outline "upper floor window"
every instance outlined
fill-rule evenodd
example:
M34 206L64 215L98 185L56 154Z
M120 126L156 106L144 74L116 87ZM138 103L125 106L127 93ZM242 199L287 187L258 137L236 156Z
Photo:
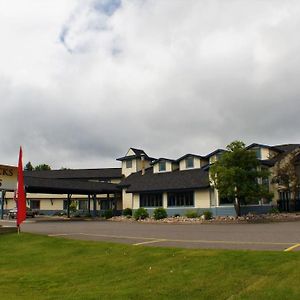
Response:
M165 171L166 171L166 162L164 161L160 161L159 164L159 170L160 172Z
M194 168L194 157L190 156L185 159L186 168Z
M261 149L259 148L254 148L253 150L256 155L257 160L258 159L261 159Z
M132 160L126 160L126 168L132 168Z

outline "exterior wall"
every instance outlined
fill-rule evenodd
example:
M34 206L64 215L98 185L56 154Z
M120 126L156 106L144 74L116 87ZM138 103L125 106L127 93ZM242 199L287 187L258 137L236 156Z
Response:
M210 206L210 190L208 189L204 189L206 190L197 190L194 192L194 196L195 208L209 208Z
M126 177L127 177L131 174L135 172L137 172L137 161L136 159L132 159L132 167L130 168L126 168L126 161L122 161L122 174Z
M133 208L132 203L133 205L132 201L133 203L133 198L131 197L133 197L132 193L126 193L126 190L128 189L123 189L122 191L123 209L128 208Z
M126 154L125 156L130 156L135 155L135 152L130 148Z
M40 201L40 210L63 210L63 200L59 199L54 199L51 201L52 200L42 199L44 200Z
M135 193L133 195L133 209L137 209L141 206L139 206L140 202L139 204L140 200L139 202L140 199L139 194Z
M217 155L215 154L216 155L212 155L209 159L209 164L212 164L217 161Z
M172 163L168 161L166 161L166 171L164 171L160 172L159 169L159 162L154 164L153 167L153 173L158 173L171 172L173 170L172 167Z
M261 159L264 160L269 159L270 155L270 152L268 148L260 148L261 154Z
M164 192L163 195L163 208L167 208L169 206L167 205L168 201L167 192Z

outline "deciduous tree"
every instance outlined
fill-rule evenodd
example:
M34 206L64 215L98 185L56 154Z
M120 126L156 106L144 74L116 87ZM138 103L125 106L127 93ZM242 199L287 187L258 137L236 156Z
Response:
M262 183L264 179L268 179L269 174L268 170L262 169L258 160L254 152L246 149L245 144L241 141L235 141L227 146L227 151L223 153L219 160L218 160L211 166L210 171L211 179L214 185L218 190L219 196L234 199L235 207L237 215L240 216L241 212L240 208L241 204L248 204L261 199L266 198L270 199L272 195L269 191L268 186Z

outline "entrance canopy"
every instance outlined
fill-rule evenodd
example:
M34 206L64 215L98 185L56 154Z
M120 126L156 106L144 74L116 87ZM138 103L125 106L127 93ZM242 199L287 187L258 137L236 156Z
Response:
M102 182L80 181L75 180L55 179L41 178L28 176L24 175L25 188L26 192L31 193L61 194L67 194L90 195L95 194L116 193L121 191L117 186L117 184Z

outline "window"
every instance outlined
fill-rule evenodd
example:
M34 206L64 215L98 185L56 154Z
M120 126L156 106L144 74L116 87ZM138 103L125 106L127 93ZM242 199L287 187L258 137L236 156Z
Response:
M106 198L108 199L101 199L100 202L100 208L101 210L105 210L114 209L115 207L115 201L114 199L110 199Z
M194 157L190 156L185 159L186 168L194 168Z
M233 204L234 202L234 197L220 197L219 203L220 205Z
M256 157L257 159L261 159L261 149L259 148L253 148L253 150L256 155Z
M185 207L190 206L194 206L194 193L192 192L181 192L177 193L168 193L168 207L172 207L183 206Z
M64 200L63 203L63 210L67 210L68 202L68 200Z
M30 200L30 208L33 209L40 209L40 200Z
M88 200L79 200L78 203L78 209L81 210L87 210L88 208Z
M166 171L166 162L164 161L160 161L159 164L159 170L160 172L165 171Z
M126 168L132 168L132 160L126 160Z
M152 193L150 194L140 194L140 207L162 207L163 205L162 197L162 193Z

